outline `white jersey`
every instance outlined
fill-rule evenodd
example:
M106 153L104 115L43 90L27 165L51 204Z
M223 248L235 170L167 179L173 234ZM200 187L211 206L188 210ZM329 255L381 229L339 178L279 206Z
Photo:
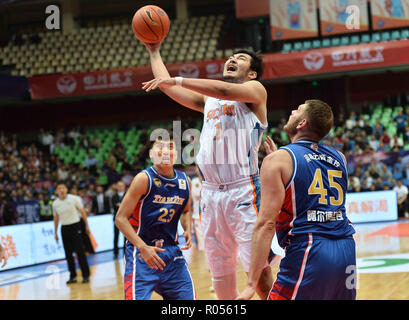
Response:
M254 176L259 174L258 163L258 150L261 143L262 136L267 127L267 123L261 123L257 117L247 106L244 102L232 101L225 100L208 97L204 109L204 121L200 139L200 150L196 158L196 162L205 181L208 181L221 184L228 183L247 177Z

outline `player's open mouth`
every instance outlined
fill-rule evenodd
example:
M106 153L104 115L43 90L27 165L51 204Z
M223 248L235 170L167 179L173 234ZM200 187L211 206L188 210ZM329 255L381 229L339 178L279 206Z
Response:
M237 67L233 65L229 65L227 68L228 73L229 72L233 72L237 70Z

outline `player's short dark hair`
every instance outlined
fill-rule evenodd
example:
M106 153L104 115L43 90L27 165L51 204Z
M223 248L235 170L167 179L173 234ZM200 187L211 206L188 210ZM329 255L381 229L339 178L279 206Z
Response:
M320 139L324 138L328 134L332 128L334 124L334 116L331 107L326 103L320 100L308 100L304 103L308 105L305 111L309 125L310 130L314 133L318 135Z
M264 71L264 65L262 56L260 52L256 52L252 50L248 49L237 49L233 51L233 55L241 53L247 54L248 55L252 57L251 62L250 69L251 71L255 71L257 74L256 80L260 80L262 78Z

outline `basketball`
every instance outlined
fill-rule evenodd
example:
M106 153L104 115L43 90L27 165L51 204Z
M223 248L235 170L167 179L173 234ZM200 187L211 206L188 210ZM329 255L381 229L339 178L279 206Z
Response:
M136 38L145 43L157 43L162 41L167 35L169 31L170 25L170 21L168 16L164 10L157 6L153 5L148 5L139 9L134 15L132 22L132 28Z

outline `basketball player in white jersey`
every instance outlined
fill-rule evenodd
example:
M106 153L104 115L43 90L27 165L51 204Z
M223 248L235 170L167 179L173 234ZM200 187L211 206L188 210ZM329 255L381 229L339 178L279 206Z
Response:
M236 51L225 63L223 74L224 81L205 79L197 79L177 77L172 79L164 64L160 54L160 44L146 45L149 52L154 79L143 83L143 88L146 92L159 88L172 99L188 108L204 113L204 123L200 138L200 150L195 159L203 179L201 199L201 222L204 235L205 251L208 264L211 271L213 286L218 299L227 300L238 297L237 282L237 262L241 261L244 271L248 274L249 268L252 231L257 217L259 204L258 151L263 132L267 127L267 93L264 87L259 81L263 72L262 58L257 54L249 50ZM273 281L270 266L274 254L271 254L265 265L256 290L261 299L267 299Z

